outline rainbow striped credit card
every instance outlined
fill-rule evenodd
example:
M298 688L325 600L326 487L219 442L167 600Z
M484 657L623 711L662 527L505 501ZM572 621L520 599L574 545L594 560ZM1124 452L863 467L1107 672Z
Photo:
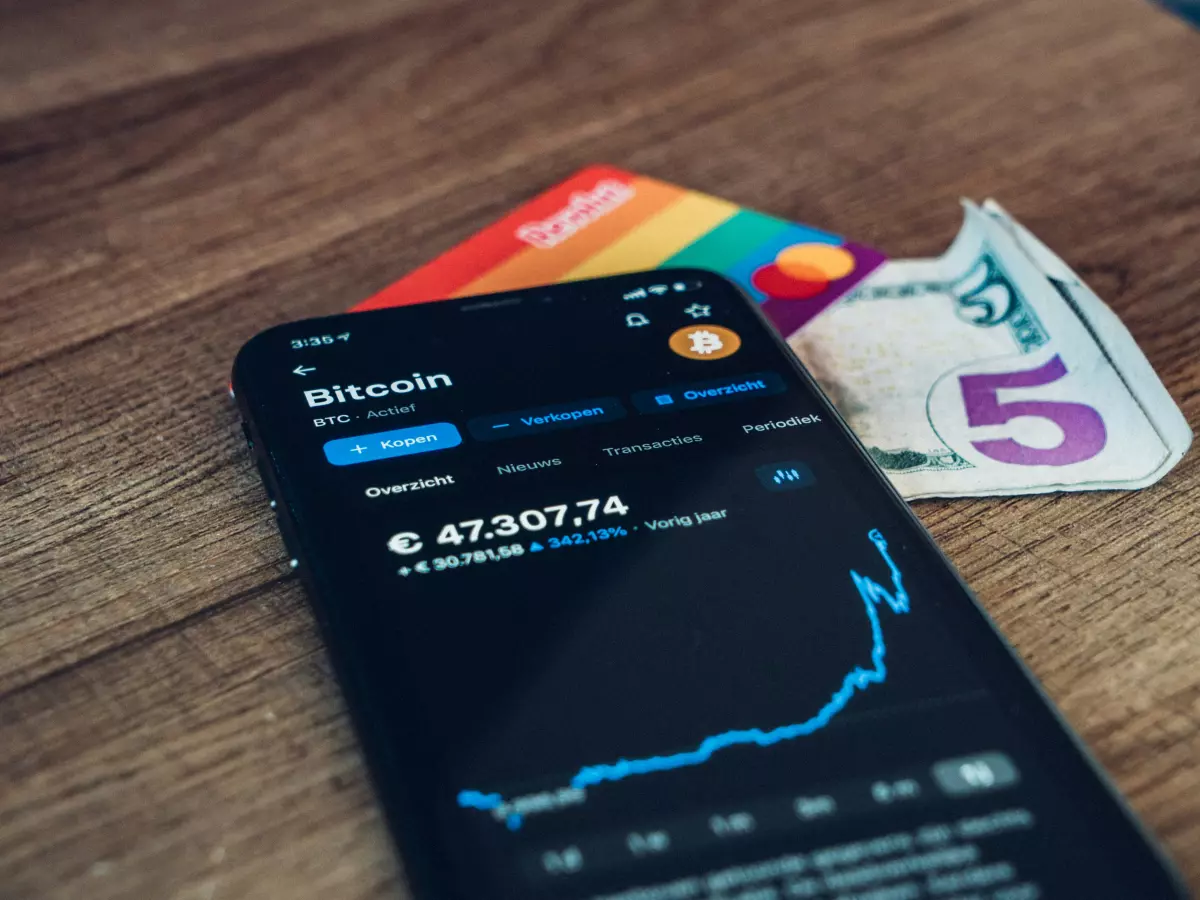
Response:
M860 282L886 259L880 252L823 231L756 212L721 199L608 166L588 166L440 256L351 309L357 311L528 288L533 286L664 267L695 267L723 273L764 306L763 311L783 335L788 337Z

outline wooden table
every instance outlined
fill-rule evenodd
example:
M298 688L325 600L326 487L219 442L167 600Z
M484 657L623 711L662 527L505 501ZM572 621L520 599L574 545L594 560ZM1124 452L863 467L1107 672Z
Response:
M588 161L608 161L842 232L901 257L939 253L959 226L958 196L995 196L1078 268L1116 308L1193 424L1200 420L1200 69L1200 35L1141 0L963 0L954 4L897 0L503 3L291 0L0 0L0 522L0 896L7 898L352 898L403 896L399 875L325 656L248 458L223 383L239 344L271 323L343 310ZM917 510L1133 804L1200 889L1200 456L1195 452L1160 484L1146 491L920 503Z

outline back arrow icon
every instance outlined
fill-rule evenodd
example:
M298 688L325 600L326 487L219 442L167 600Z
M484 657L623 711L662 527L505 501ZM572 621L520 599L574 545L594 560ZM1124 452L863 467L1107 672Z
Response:
M310 367L301 365L292 370L294 374L301 376L305 376L309 373L315 371L315 367Z

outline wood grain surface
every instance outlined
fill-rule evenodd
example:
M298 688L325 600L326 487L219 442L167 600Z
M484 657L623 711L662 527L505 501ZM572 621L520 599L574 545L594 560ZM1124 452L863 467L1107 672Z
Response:
M343 310L583 164L604 160L843 233L900 257L939 253L959 226L958 196L994 196L1083 273L1123 318L1194 426L1200 421L1200 35L1142 0L958 0L761 0L757 2L308 0L0 0L0 898L204 899L405 897L405 892L335 684L222 387L236 349L256 331L285 320ZM917 511L1146 822L1200 889L1200 458L1195 451L1161 483L1145 491L918 503Z

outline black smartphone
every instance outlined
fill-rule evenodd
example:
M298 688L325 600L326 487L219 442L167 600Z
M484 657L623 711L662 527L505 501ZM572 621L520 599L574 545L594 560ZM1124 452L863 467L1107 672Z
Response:
M700 270L663 270L281 325L252 338L236 358L233 388L284 536L320 621L415 895L423 900L516 898L642 900L1165 898L1186 897L1185 889L918 522L753 303L722 277Z

